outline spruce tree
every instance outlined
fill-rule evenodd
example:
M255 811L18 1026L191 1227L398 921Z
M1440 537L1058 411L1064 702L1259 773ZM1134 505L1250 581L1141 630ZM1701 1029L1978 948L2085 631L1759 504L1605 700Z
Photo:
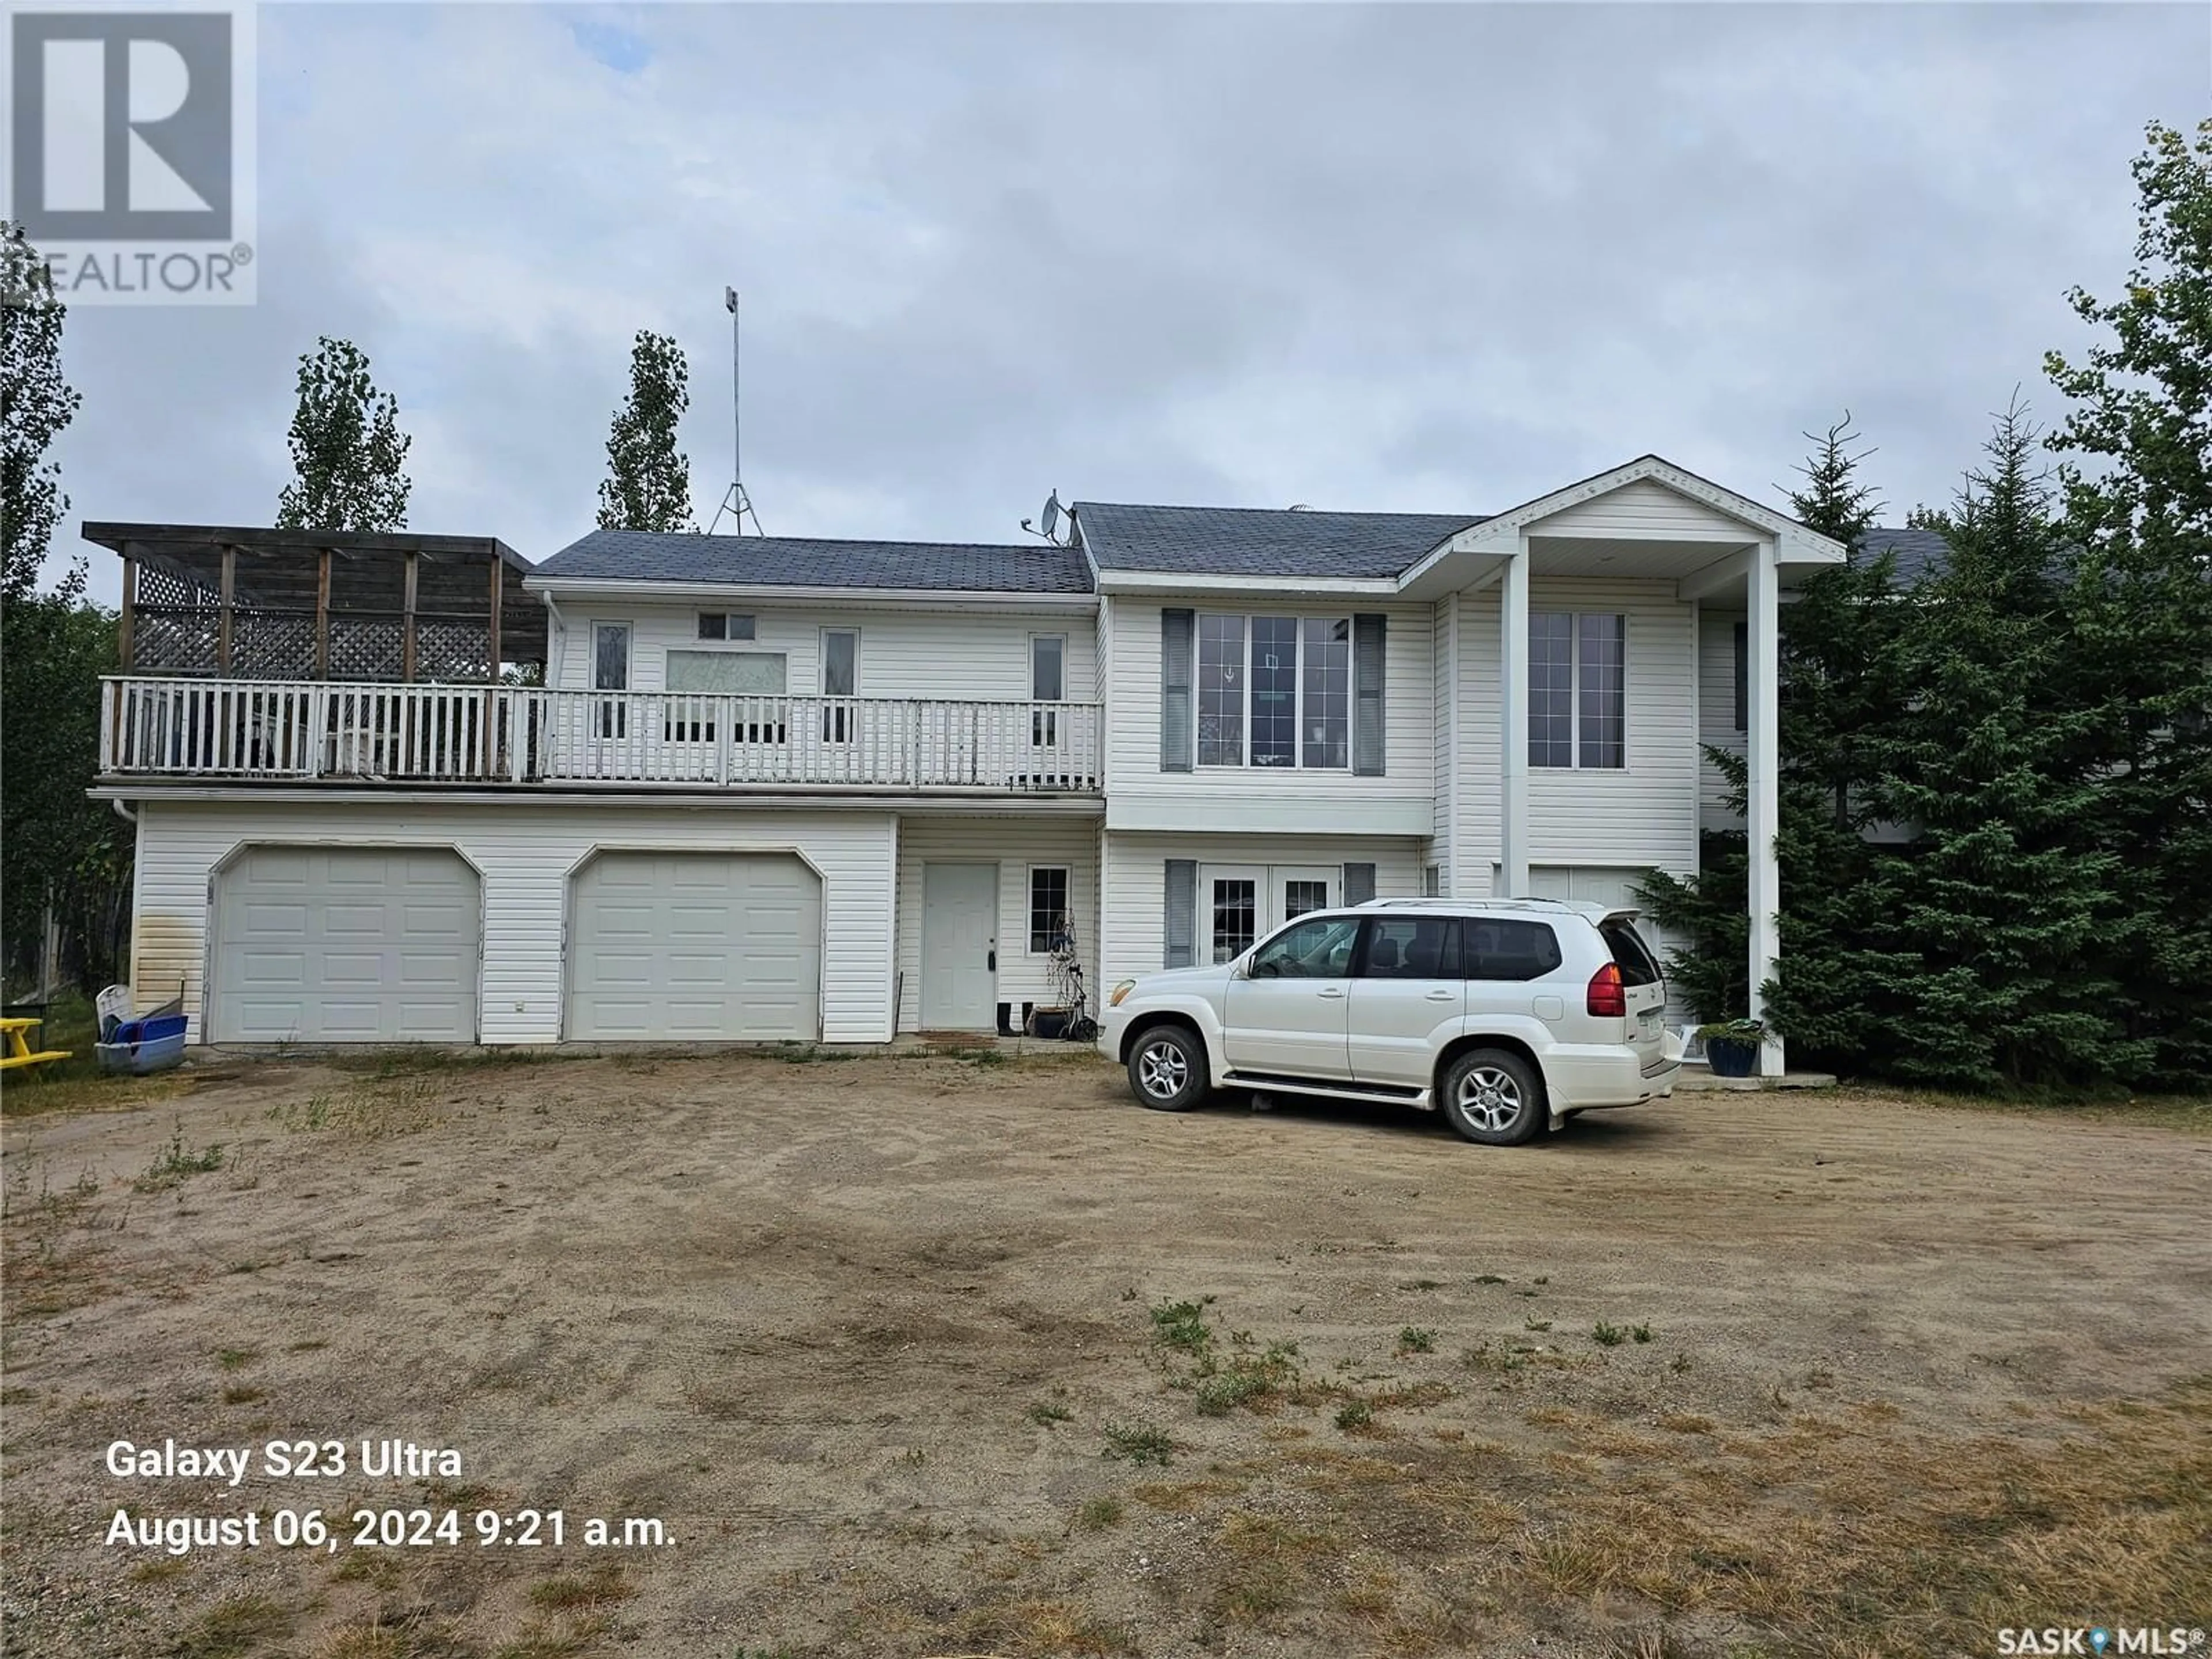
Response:
M2068 536L2080 553L2079 579L2067 595L2075 651L2094 708L2088 739L2103 780L2094 806L2094 833L2117 861L2112 879L2120 914L2102 939L2108 969L2121 980L2129 1031L2154 1044L2153 1078L2167 1087L2212 1085L2212 119L2189 135L2154 122L2133 170L2139 197L2138 237L2124 297L2101 303L2077 288L2069 295L2077 313L2103 336L2078 363L2052 352L2046 369L2072 407L2051 446L2072 459L2062 465Z
M298 402L288 436L295 476L281 491L276 522L280 527L348 532L387 532L404 528L411 483L402 468L411 441L398 428L396 399L374 386L367 356L351 342L322 337L316 352L301 356L297 382Z
M678 425L689 404L687 362L674 338L641 330L635 337L631 362L631 387L623 406L614 415L607 443L609 476L600 483L598 522L601 528L658 532L694 532L690 497L689 459L677 449Z
M1923 587L1905 627L1902 665L1915 693L1888 745L1881 794L1916 830L1909 854L1887 873L1887 925L1914 960L1903 1004L1884 1033L1891 1069L1904 1079L1976 1088L2131 1081L2148 1068L2150 1044L2128 1036L2120 1018L2118 985L2098 964L2118 860L2083 832L2096 810L2100 783L2082 738L2093 715L2064 615L2071 561L2048 477L2033 466L2038 435L2017 402L1997 420L1984 468L1970 472L1952 510L1922 515L1951 545L1948 568Z

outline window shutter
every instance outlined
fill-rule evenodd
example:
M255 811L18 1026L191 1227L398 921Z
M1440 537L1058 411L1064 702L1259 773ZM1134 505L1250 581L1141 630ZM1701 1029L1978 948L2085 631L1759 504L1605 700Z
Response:
M1747 623L1736 623L1733 629L1734 668L1734 728L1740 732L1747 731L1748 690L1748 641Z
M1380 775L1385 773L1384 694L1387 617L1379 613L1364 613L1353 616L1353 673L1352 769L1355 775Z
M1194 611L1188 609L1164 609L1161 614L1161 771L1189 773L1193 769L1193 699Z
M1197 862L1191 860L1170 860L1165 862L1164 944L1164 967L1170 969L1189 967L1194 964L1197 896Z
M1348 906L1365 903L1376 896L1376 866L1373 862L1346 863L1342 868L1342 885L1345 904Z

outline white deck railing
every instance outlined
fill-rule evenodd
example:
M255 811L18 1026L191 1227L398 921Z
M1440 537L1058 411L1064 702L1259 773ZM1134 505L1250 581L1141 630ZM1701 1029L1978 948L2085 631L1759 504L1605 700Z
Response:
M1094 703L941 701L554 690L522 687L115 678L103 681L101 769L104 775L380 782L620 783L751 787L830 786L1097 793L1100 787L1101 708Z

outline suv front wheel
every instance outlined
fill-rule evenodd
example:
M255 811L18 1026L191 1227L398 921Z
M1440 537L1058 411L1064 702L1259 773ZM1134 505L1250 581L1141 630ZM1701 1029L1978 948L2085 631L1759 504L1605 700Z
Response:
M1140 1104L1156 1110L1184 1111L1200 1105L1210 1089L1208 1066L1203 1042L1195 1032L1180 1024L1161 1024L1143 1031L1130 1048L1127 1068L1132 1089Z
M1449 1125L1465 1139L1488 1146L1515 1146L1532 1140L1542 1128L1547 1115L1544 1086L1534 1066L1516 1054L1498 1048L1481 1048L1460 1054L1444 1069L1440 1104Z

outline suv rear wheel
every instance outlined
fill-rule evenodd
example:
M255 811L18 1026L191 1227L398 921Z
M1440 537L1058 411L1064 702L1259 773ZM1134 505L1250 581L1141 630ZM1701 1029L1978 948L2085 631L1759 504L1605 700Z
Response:
M1544 1087L1534 1067L1517 1054L1498 1048L1480 1048L1458 1055L1444 1070L1441 1103L1447 1121L1465 1139L1487 1146L1515 1146L1534 1139L1547 1118Z
M1203 1042L1195 1032L1181 1024L1160 1024L1142 1031L1128 1050L1127 1072L1133 1092L1141 1104L1156 1110L1182 1111L1199 1106L1209 1091L1208 1066Z

